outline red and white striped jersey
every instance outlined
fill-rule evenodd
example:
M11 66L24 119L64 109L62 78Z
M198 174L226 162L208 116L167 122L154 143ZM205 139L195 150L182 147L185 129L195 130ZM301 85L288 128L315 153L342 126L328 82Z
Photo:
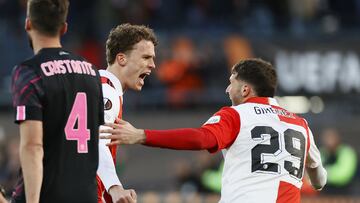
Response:
M218 112L205 123L202 127L214 132L218 141L218 149L210 150L213 151L223 149L224 160L225 158L222 180L221 203L254 202L288 202L295 203L300 202L300 192L305 165L311 168L315 168L321 165L320 153L315 144L313 136L306 121L302 118L281 108L274 98L254 97L237 106L225 107ZM234 142L229 144L229 140L234 140L232 136L237 136Z
M111 198L106 193L111 186L116 185L121 185L121 184L117 175L115 166L116 160L116 146L107 147L106 144L110 141L101 139L99 141L99 166L97 171L98 193L98 199L100 203L102 198L105 191L104 197L106 202L111 202ZM123 92L121 84L118 78L108 71L104 70L99 71L101 78L103 95L104 105L104 119L106 123L114 123L116 118L121 118L122 114ZM105 128L105 126L101 126L101 128Z

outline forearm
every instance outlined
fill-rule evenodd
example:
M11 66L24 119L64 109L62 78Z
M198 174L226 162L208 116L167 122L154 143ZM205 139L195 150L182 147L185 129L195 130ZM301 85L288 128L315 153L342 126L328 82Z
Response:
M43 175L43 149L41 145L31 146L20 146L20 158L25 187L26 203L38 203L40 199L40 192L42 183Z
M217 147L217 141L215 136L211 134L211 132L205 129L201 128L183 128L185 129L161 130L145 130L146 140L144 145L156 147L175 149L182 150L193 150L212 149Z
M325 186L327 179L327 173L325 169L321 165L315 168L306 167L306 170L309 177L312 185L316 190L320 190Z

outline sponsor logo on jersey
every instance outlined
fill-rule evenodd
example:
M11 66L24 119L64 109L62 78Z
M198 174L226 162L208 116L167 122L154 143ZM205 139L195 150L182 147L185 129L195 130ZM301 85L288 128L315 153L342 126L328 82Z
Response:
M212 124L219 123L221 119L221 117L219 116L214 116L212 117L207 121L203 124L205 125L208 124Z
M60 55L69 55L69 53L64 51L60 51L59 54Z
M104 98L104 110L110 110L112 107L112 103L110 99L106 98Z

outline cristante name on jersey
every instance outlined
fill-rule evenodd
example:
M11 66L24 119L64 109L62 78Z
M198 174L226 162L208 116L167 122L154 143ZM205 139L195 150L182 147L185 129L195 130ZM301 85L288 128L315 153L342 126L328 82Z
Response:
M83 74L89 75L96 76L96 73L92 67L92 64L85 61L73 60L53 60L51 61L43 62L41 65L41 69L46 76L52 76L58 74L64 74L68 73Z
M255 106L254 107L255 114L276 114L282 116L293 118L294 118L294 115L291 113L283 109L281 109L270 107L265 107L267 108Z

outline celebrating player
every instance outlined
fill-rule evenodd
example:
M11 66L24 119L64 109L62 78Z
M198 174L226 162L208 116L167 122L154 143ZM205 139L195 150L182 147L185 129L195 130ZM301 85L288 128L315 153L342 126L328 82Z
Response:
M155 67L154 60L155 56L155 52L154 48L157 44L157 40L155 34L150 28L143 26L126 24L122 24L111 30L106 45L106 51L108 66L106 70L100 70L103 91L105 114L105 122L114 123L116 118L122 118L123 93L128 89L132 89L137 91L141 90L144 84L144 80L151 72ZM116 146L106 147L106 140L100 140L99 145L99 167L97 172L98 192L98 203L103 202L103 196L106 202L125 202L136 201L136 193L132 190L124 190L117 176L115 168L116 154Z
M13 103L16 113L15 122L19 124L20 132L20 157L22 174L13 194L12 202L19 203L23 202L32 203L42 202L63 203L96 203L96 173L98 166L98 128L104 121L102 92L99 72L92 64L62 48L60 38L67 30L66 18L69 4L68 0L29 0L27 4L27 15L25 23L25 29L28 34L30 43L35 55L31 58L22 62L13 70L12 79L12 87Z
M309 176L313 187L320 190L326 184L326 172L322 165L319 152L315 144L312 133L304 119L280 107L273 97L275 92L277 81L276 71L271 64L260 59L250 59L241 61L233 67L229 85L226 90L229 95L233 105L229 107L225 107L216 112L201 128L191 128L167 130L147 130L137 129L127 122L119 119L119 124L106 124L114 129L101 130L101 132L114 134L101 137L114 139L109 145L142 143L148 146L185 150L200 150L205 149L211 152L215 152L222 149L225 161L222 178L221 202L290 202L295 203L300 201L300 189L305 168Z

